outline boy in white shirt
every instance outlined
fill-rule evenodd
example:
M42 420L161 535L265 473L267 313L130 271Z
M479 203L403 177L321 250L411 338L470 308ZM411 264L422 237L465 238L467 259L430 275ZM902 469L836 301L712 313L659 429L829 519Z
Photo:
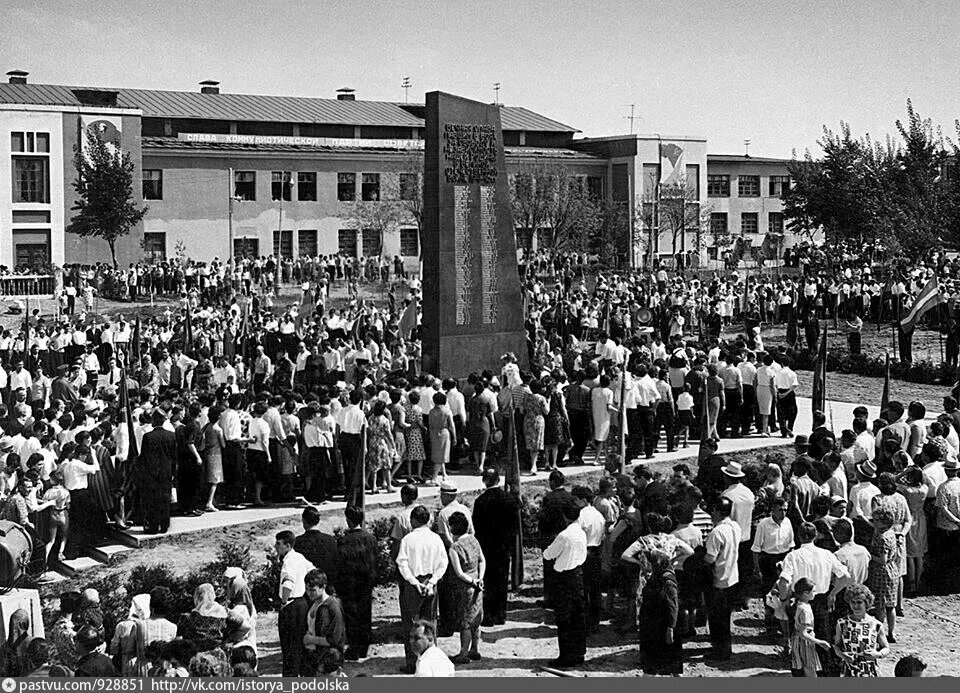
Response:
M685 383L683 391L677 396L677 408L679 424L679 436L682 440L684 449L688 447L688 443L689 429L693 422L693 412L694 402L689 383Z

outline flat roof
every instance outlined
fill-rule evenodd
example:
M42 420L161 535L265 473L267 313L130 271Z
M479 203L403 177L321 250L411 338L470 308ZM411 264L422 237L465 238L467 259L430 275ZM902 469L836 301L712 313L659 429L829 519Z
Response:
M76 92L116 92L116 107L142 109L143 117L162 118L180 118L237 121L254 121L424 128L423 104L403 104L385 101L351 100L224 93L206 94L199 92L65 86L60 85L0 83L0 104L53 105L77 107L93 106L82 101ZM541 115L523 107L501 106L502 129L544 132L575 133L577 129Z
M707 157L708 162L712 161L717 162L743 163L779 164L784 165L790 163L791 159L774 158L766 157L757 157L746 155L710 154L708 152Z

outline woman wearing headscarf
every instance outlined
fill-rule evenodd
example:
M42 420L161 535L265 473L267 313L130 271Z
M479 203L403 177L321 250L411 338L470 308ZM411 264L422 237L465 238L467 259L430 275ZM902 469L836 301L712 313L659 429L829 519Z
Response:
M226 580L225 597L225 607L230 610L239 605L245 606L250 617L256 622L257 612L245 572L240 567L230 566L223 572Z
M194 595L194 609L179 620L177 632L178 637L192 642L200 651L204 651L219 647L223 640L226 623L227 613L225 608L216 602L216 596L213 586L208 583L203 583L196 588Z
M639 618L642 625L640 631L641 663L644 675L681 675L683 670L681 633L676 629L679 605L679 593L677 580L671 557L660 551L655 550L646 552L651 571L643 589Z
M0 674L7 677L14 677L24 675L33 669L27 654L27 649L31 639L29 614L24 609L17 609L11 616L8 626L6 639L0 652Z
M228 610L226 620L226 628L224 646L228 651L241 646L249 646L256 651L257 643L255 618L251 617L248 607L244 603L239 603Z
M137 670L136 676L149 676L153 664L147 653L148 648L152 646L156 649L161 644L169 642L175 639L177 634L177 626L167 619L172 595L168 587L158 586L150 590L149 611L144 618L137 622L136 634L137 654L136 660Z
M132 598L130 610L127 618L116 625L113 636L108 649L114 660L114 665L121 676L139 676L139 669L137 661L138 643L138 623L150 617L150 594L138 594Z

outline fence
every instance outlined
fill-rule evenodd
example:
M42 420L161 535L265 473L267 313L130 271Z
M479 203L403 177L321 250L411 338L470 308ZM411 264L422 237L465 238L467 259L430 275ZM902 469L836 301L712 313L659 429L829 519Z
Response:
M7 275L0 277L0 297L9 298L38 297L53 297L56 289L56 277L52 275Z

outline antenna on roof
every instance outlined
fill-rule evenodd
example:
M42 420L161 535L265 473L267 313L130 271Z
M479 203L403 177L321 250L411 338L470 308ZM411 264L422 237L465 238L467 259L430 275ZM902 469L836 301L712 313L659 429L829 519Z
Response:
M412 82L410 77L406 76L402 78L401 85L405 92L405 103L408 103L408 96L409 90L412 86Z
M492 85L495 92L495 105L499 105L499 94L501 87L501 82L496 82Z
M745 150L745 156L749 158L749 147L751 143L751 139L746 139L744 140Z
M635 115L635 108L636 104L627 104L630 108L630 116L624 116L624 118L630 121L630 134L634 134L634 124L635 120L639 120L640 117Z

